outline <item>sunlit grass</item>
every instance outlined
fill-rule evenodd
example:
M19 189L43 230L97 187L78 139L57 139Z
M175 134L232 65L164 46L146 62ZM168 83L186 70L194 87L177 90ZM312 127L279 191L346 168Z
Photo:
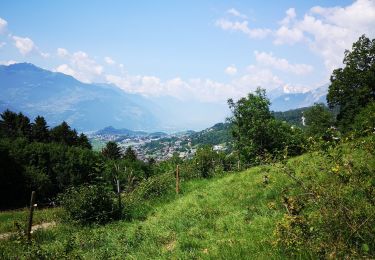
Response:
M80 257L86 259L105 259L109 258L120 259L263 259L283 259L287 258L275 243L275 231L277 224L283 217L286 212L282 199L282 195L286 188L297 185L282 169L282 164L255 167L239 173L228 173L209 179L198 179L187 181L181 183L181 193L176 195L173 190L163 196L144 201L139 206L147 208L139 212L138 217L130 221L123 220L113 222L104 226L79 227L62 223L53 228L35 232L33 236L33 247L26 252L40 252L40 257L59 258L65 257L70 258ZM319 178L327 163L318 153L310 153L288 160L287 165L291 168L298 178L306 179L311 178ZM21 245L15 240L2 240L0 244L0 251L3 251L3 257L25 256ZM343 152L360 163L364 163L360 152L354 152L345 146ZM6 223L11 223L11 216L5 217L4 212L2 216ZM307 252L300 252L308 258L314 257ZM264 174L268 176L269 183L264 183Z

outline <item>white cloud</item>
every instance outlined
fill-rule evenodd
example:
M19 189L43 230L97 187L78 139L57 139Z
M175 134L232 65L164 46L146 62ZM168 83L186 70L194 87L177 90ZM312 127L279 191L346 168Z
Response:
M256 89L257 87L261 87L266 89L268 90L272 90L279 87L284 84L282 80L280 78L273 74L271 70L257 67L258 66L251 65L247 67L247 73L241 77L237 80L235 80L237 86L242 86L242 88L245 88L252 91Z
M227 9L227 13L228 13L236 17L242 18L243 19L247 19L247 16L241 13L237 10L233 8L232 8L228 10Z
M274 30L269 29L249 28L247 20L241 21L232 21L225 19L220 19L216 21L216 25L224 30L243 32L251 38L263 38L269 36L273 37L273 41L275 45L287 44L291 45L299 43L307 45L310 50L322 57L327 71L327 75L331 74L332 70L342 65L343 56L346 49L350 49L353 42L357 41L362 34L366 34L370 39L375 37L375 0L358 0L346 6L329 8L318 6L313 7L298 20L295 8L290 8L286 10L285 17L279 22L280 26Z
M358 0L345 7L340 7L326 8L318 6L311 8L309 12L304 15L302 19L295 19L296 15L291 12L287 13L280 28L276 31L274 44L294 44L300 42L307 44L312 51L323 58L326 69L329 74L336 68L342 65L343 56L345 49L351 49L351 46L363 33L372 39L375 35L375 1L371 0Z
M49 58L50 56L50 54L45 52L39 52L42 57L45 58Z
M10 37L14 40L14 44L15 46L22 55L26 55L32 53L38 54L39 55L44 58L49 58L50 56L50 54L49 53L40 51L39 49L30 38L26 37L12 36Z
M296 12L294 8L289 8L286 12L286 16L280 23L280 24L285 25L289 25L296 17Z
M238 22L240 21L233 21L235 22L225 19L218 19L215 24L219 27L224 30L237 31L239 31L247 35L251 38L263 38L267 36L267 35L271 33L271 30L267 29L261 29L257 28L253 29L250 29L248 25L248 21L244 21Z
M17 63L17 62L13 60L9 60L7 61L0 61L0 65L7 65L5 66L11 65Z
M104 58L104 60L107 64L112 65L114 65L116 63L112 58L107 56L107 57Z
M279 70L286 72L289 72L298 75L304 75L309 73L312 72L313 68L311 65L303 64L290 64L288 60L281 58L279 58L275 57L272 53L260 52L256 51L254 52L256 60L259 64L263 65Z
M27 37L12 36L12 38L16 47L22 55L25 55L29 53L34 50L35 46L34 42L31 39Z
M61 48L57 48L57 55L61 58L67 60L70 64L63 64L57 67L56 70L57 71L73 76L79 80L86 83L90 83L97 80L100 80L104 69L102 65L98 64L94 59L90 58L88 54L82 51L78 51L70 54L68 50Z
M0 48L4 47L6 44L6 42L0 42Z
M228 66L225 70L225 73L231 76L235 76L233 75L237 74L237 69L234 65L230 65L232 66Z
M66 57L70 54L69 53L66 49L62 48L58 48L57 51L57 55L62 58Z
M284 44L288 44L292 45L303 40L304 38L304 34L302 30L298 28L290 28L284 25L283 24L275 33L275 37L274 44L279 45Z
M0 33L1 33L5 32L7 25L7 21L3 19L0 17Z
M65 74L68 75L75 77L76 77L76 73L70 66L66 64L61 64L63 65L59 65L55 70L56 72L60 72Z
M231 97L237 99L244 96L253 91L259 86L266 89L268 93L275 91L285 91L294 91L298 88L291 84L287 84L277 76L273 74L271 70L252 65L248 67L246 73L235 78L228 83L219 82L209 79L196 78L184 80L179 77L176 77L169 80L163 81L159 78L154 76L139 76L105 74L105 78L107 82L117 85L126 92L141 94L147 96L160 96L169 95L184 100L197 100L205 102L224 102ZM297 89L301 90L302 88Z

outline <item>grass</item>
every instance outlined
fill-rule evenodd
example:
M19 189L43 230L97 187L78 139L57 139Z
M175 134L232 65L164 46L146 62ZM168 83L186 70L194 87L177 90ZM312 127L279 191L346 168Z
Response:
M170 193L163 204L160 200L155 200L154 209L148 212L145 220L136 220L131 222L119 221L103 226L80 228L63 224L49 230L37 231L35 235L35 243L47 252L53 256L61 256L65 254L70 257L79 255L86 259L119 258L127 257L135 259L160 258L180 258L184 259L199 258L235 258L239 259L252 258L277 258L281 255L272 245L272 238L275 222L281 218L283 214L282 206L278 197L287 179L275 171L269 172L271 182L267 185L263 185L263 175L267 167L257 167L241 173L233 173L207 180L202 179L187 182L182 184L182 194L176 195ZM20 246L11 241L2 241L0 245L0 249L5 249L11 256L16 256Z
M15 223L17 223L22 227L26 228L28 218L29 214L29 210L26 208L23 209L0 212L0 233L11 232L17 231ZM35 208L33 216L33 225L49 222L55 221L58 219L58 215L61 209L57 208L41 209Z
M177 195L172 192L162 197L149 200L143 205L148 209L143 212L144 216L130 222L125 220L113 222L104 226L79 227L66 224L60 224L56 227L46 230L39 230L35 232L32 245L26 246L15 239L0 241L0 258L13 258L17 257L32 258L47 258L122 259L126 258L131 259L283 259L287 257L281 249L274 245L276 225L287 212L282 202L282 195L286 188L297 184L281 170L280 165L254 167L240 173L229 173L209 179L199 179L183 182L181 186L181 194ZM329 164L315 153L309 153L289 160L287 164L295 173L298 178L319 178L320 173L324 172ZM363 151L355 152L349 147L345 147L344 153L356 160L361 164L367 163ZM1 219L11 222L9 216L0 215ZM265 173L269 178L269 183L265 185L264 180ZM305 256L310 259L315 257L306 252Z

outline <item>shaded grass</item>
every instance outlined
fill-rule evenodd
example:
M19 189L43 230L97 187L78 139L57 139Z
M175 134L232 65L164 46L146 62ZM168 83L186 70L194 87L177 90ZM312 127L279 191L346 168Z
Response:
M6 211L0 212L0 233L13 232L17 231L15 223L18 223L22 228L26 228L27 223L29 214L29 208L25 208L23 209ZM33 220L33 225L49 222L55 221L59 219L59 215L61 211L61 208L56 208L40 209L36 208L34 211Z

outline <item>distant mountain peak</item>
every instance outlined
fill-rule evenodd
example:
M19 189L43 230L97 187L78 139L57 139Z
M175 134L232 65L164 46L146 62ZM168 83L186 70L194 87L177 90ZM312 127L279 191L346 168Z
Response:
M70 76L58 72L54 72L40 68L30 63L19 63L6 66L0 64L0 112L8 108L18 112L22 112L32 118L38 115L43 115L52 127L64 121L68 122L73 127L80 131L91 131L99 129L109 125L113 125L113 127L124 127L136 129L147 129L154 130L159 129L158 124L159 120L153 112L154 108L150 101L139 95L129 94L119 89L112 86L97 84L86 84L81 82Z
M43 70L43 69L38 67L31 63L23 62L21 63L16 63L8 65L3 65L1 66L8 68L6 69L15 70L31 70L35 71L39 70Z

